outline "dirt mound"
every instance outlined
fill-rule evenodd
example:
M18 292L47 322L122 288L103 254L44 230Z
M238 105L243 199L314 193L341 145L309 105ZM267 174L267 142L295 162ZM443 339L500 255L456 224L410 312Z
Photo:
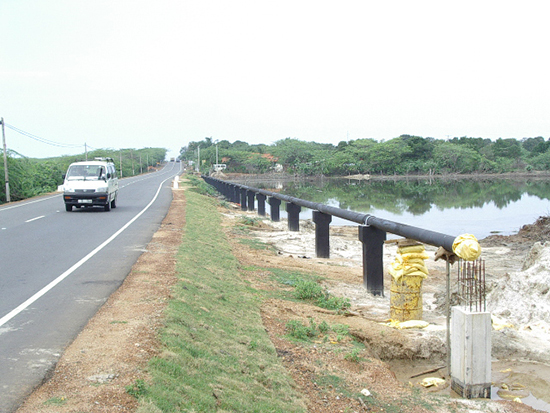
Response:
M550 241L550 216L542 216L544 217L539 217L535 223L531 224L524 225L517 234L525 238L538 242Z
M500 245L513 246L519 249L525 249L527 244L530 247L535 242L543 242L550 241L550 216L541 216L532 224L527 224L522 227L517 234L507 236L499 235L492 235L480 241L482 246L502 246Z

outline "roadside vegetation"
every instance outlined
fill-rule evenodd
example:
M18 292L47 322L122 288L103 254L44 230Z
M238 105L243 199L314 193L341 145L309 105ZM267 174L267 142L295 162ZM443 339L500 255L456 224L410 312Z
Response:
M220 217L216 210L215 199L204 196L195 191L186 191L186 225L183 239L178 256L177 270L179 279L167 312L166 325L161 337L163 352L149 364L151 383L146 386L139 382L129 390L140 396L142 400L142 412L153 411L171 412L182 411L210 412L215 411L260 412L305 412L304 404L291 379L277 359L276 351L264 329L260 315L261 297L239 276L239 265L221 228Z
M13 202L57 190L57 187L63 183L62 175L66 172L68 167L72 162L86 160L86 154L40 159L28 158L14 151L8 151L7 156L10 190L10 197ZM123 177L132 176L146 172L149 167L155 167L165 160L167 150L163 148L144 148L142 149L123 149L119 150L101 149L88 152L87 156L88 160L98 157L110 157L114 159L119 175ZM6 201L4 175L4 163L0 162L0 178L3 184L0 188L0 204Z
M140 400L139 413L181 412L307 412L307 400L284 365L263 323L260 309L265 300L275 299L307 304L327 309L333 314L343 314L350 308L349 300L334 297L320 285L321 277L292 269L251 267L244 265L234 256L217 208L223 206L218 199L207 195L199 181L190 176L190 181L198 185L186 191L186 223L177 259L177 271L178 283L173 287L172 298L168 305L164 327L159 336L161 346L159 355L149 362L147 380L139 380L127 388L127 392ZM361 363L373 363L366 358L365 345L351 336L348 325L317 320L312 317L307 320L293 320L286 323L284 336L279 337L310 352L312 348L323 348L360 368ZM408 392L406 398L391 402L375 393L365 396L338 374L328 372L316 376L314 385L320 400L334 392L357 403L361 402L365 408L385 412L399 411L410 402L433 411L434 407L420 393ZM256 220L235 219L230 235L236 242L252 249L264 249L266 254L275 254L267 245L250 242L249 229L259 224ZM259 289L244 274L261 273L267 276L275 288Z
M519 140L499 138L495 141L483 138L463 137L444 140L407 135L403 135L386 141L377 141L373 139L360 139L340 142L336 145L302 141L291 138L282 139L270 145L263 144L253 145L240 141L231 143L225 139L216 143L207 137L203 141L191 142L180 150L180 159L195 162L199 159L197 149L200 147L200 172L207 172L217 160L227 166L227 172L242 173L263 173L275 170L279 164L285 172L309 176L315 175L338 176L354 174L389 175L409 175L420 174L427 175L548 171L550 167L550 139L546 140L542 137L532 137Z

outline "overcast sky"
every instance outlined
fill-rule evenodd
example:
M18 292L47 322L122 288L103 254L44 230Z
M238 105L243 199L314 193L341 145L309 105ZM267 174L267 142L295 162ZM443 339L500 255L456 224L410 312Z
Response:
M81 145L75 148L46 145L6 128L7 147L32 158L84 152L84 143L94 148L120 148L165 147L175 155L183 145L206 138L269 144L287 137L332 144L357 138L389 139L405 134L445 139L456 136L495 138L550 137L550 68L549 64L548 1L371 1L156 0L0 0L0 115L7 124L47 140L66 145Z

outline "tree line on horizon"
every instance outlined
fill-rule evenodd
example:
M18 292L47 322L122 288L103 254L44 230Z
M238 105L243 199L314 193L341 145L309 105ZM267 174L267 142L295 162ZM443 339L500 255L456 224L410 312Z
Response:
M309 176L319 175L336 176L359 174L382 175L412 175L425 174L429 175L545 171L550 170L550 139L546 140L542 137L532 137L519 140L512 138L500 138L494 141L487 138L457 137L445 140L408 135L403 135L386 141L377 141L373 139L360 139L340 142L337 145L303 141L293 138L286 138L269 145L263 144L249 144L239 140L232 143L226 140L214 142L212 138L191 142L180 150L180 159L192 162L195 166L199 159L200 148L200 170L204 173L209 171L216 162L216 150L218 162L226 165L226 172L245 173L265 173L273 170L276 164L282 165L285 172Z
M39 159L25 157L14 151L7 151L7 160L9 176L10 196L12 202L55 191L63 182L63 176L71 163L86 160L86 154L72 155ZM141 149L98 149L87 153L87 159L92 160L96 157L108 157L113 159L120 177L124 177L137 175L147 171L149 166L156 166L165 160L167 149L163 148L143 148ZM2 183L0 190L0 204L6 202L4 164L0 161L0 179Z

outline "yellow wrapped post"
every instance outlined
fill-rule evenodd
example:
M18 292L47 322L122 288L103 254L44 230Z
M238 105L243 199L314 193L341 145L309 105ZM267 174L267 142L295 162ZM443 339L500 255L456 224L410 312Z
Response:
M425 250L423 245L411 240L399 240L397 252L394 262L390 265L389 272L392 276L390 291L390 318L401 322L412 320L421 320L423 311L422 304L422 281L428 276L428 271L423 260L429 258Z

